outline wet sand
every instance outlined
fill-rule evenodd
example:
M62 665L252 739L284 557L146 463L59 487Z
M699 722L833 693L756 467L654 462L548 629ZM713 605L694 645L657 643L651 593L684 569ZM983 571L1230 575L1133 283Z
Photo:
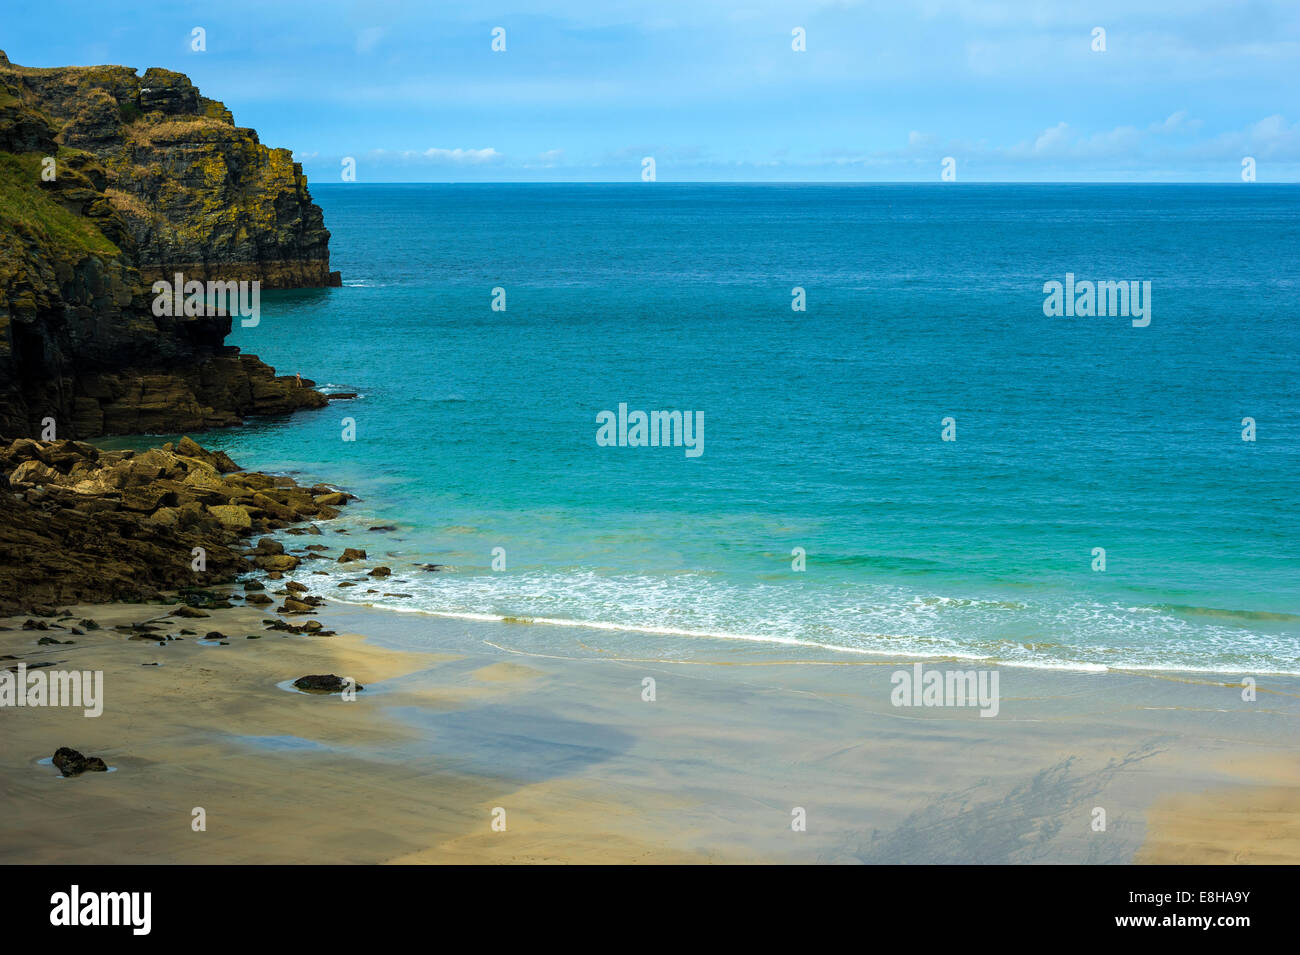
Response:
M129 639L113 625L164 616L169 606L123 605L70 608L103 628L78 637L59 631L0 631L0 655L105 673L105 711L98 719L64 708L0 708L5 743L0 756L0 860L7 862L131 863L782 862L982 863L1300 862L1300 760L1295 753L1300 680L1261 676L1258 700L1245 703L1235 677L1000 669L1000 713L984 719L975 708L894 707L890 675L913 661L832 654L793 656L780 648L693 642L681 651L651 635L643 658L613 649L602 632L573 628L563 652L536 625L463 621L330 604L314 617L338 636L283 635L262 625L276 614L250 609L216 610L206 619L168 619L166 632L199 631L167 645ZM286 683L311 672L351 676L366 688L352 700L293 691ZM40 762L62 745L104 758L114 771L67 778ZM226 647L198 642L213 629L229 635ZM71 646L36 647L41 635L77 641ZM973 664L928 660L925 667L973 669ZM206 813L206 831L191 827L198 806Z

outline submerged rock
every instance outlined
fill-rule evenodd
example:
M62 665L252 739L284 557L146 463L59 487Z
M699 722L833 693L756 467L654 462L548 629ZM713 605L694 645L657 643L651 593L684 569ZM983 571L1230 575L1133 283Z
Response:
M188 605L184 605L179 607L171 612L169 616L189 618L205 618L211 615Z

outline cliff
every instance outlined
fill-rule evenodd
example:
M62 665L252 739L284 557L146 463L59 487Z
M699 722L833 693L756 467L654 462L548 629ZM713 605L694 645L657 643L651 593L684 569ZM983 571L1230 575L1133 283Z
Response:
M137 266L145 283L181 271L190 279L260 280L264 289L337 285L329 270L328 238L321 209L311 201L305 176L289 150L263 147L254 130L234 126L231 112L220 102L203 97L184 74L152 67L139 77L131 68L115 66L38 69L13 66L5 59L0 62L0 80L25 107L39 111L53 126L58 144L92 154L105 170L108 203L122 216L134 240Z
M245 415L282 413L326 404L325 397L223 342L231 327L230 315L154 316L149 285L156 278L182 272L187 280L259 280L265 288L338 284L328 268L328 230L289 151L263 147L253 131L235 127L225 106L203 97L182 74L151 68L141 78L124 66L36 69L13 66L0 51L0 434L37 436L44 418L54 418L60 439L129 432L178 432L239 424Z

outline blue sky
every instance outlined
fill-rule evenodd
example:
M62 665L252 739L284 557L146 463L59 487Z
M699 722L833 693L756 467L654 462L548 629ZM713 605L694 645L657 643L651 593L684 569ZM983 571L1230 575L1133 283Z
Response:
M338 181L343 156L356 159L357 181L637 181L644 156L654 156L659 181L742 180L938 181L943 157L954 157L958 181L1240 181L1242 157L1254 157L1259 181L1300 182L1300 0L1100 0L1088 3L955 0L779 3L766 0L626 0L308 3L226 0L204 3L12 2L0 27L0 46L16 64L35 66L110 63L181 70L270 145L292 148L313 181ZM505 28L505 52L491 50L493 27ZM206 51L191 50L193 28L206 31ZM793 29L805 30L806 52L792 50ZM1105 29L1105 53L1092 50L1095 27Z

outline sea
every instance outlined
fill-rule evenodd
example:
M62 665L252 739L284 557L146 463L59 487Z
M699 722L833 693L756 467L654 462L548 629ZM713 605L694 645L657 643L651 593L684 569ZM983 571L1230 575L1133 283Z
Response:
M538 652L570 653L593 628L603 633L602 652L653 656L670 644L677 657L770 646L785 658L903 656L1046 668L1300 674L1300 323L1300 185L686 184L622 184L315 184L311 190L324 212L342 288L262 293L259 324L235 329L230 341L288 373L358 397L318 410L194 437L228 451L241 465L335 483L360 497L317 541L366 548L366 564L306 564L298 577L324 596L435 617L532 623L518 638ZM1106 286L1107 304L1088 309L1088 283L1125 283ZM379 563L394 575L337 589ZM658 446L641 443L637 411L654 423ZM1074 308L1051 306L1054 281Z

